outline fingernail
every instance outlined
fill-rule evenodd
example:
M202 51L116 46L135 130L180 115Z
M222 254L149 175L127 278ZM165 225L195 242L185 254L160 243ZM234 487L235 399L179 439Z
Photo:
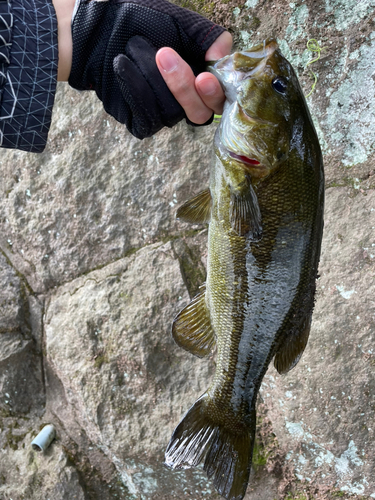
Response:
M216 92L217 88L214 82L210 79L206 79L199 82L199 88L200 92L204 95L214 95Z
M169 50L166 50L159 53L159 55L158 60L164 71L168 72L168 73L173 71L177 68L178 64L178 60L175 54Z

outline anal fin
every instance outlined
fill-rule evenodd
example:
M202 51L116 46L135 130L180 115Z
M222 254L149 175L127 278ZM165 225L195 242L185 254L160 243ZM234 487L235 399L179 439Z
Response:
M232 229L240 236L246 236L255 241L259 240L262 235L261 215L257 197L250 180L247 180L246 185L239 191L231 191L230 208L230 220Z
M172 335L176 343L181 347L191 353L199 357L207 356L213 348L215 343L215 335L211 323L205 300L205 285L203 285L200 291L192 300L176 317L173 322L172 329Z
M284 374L294 368L300 359L307 344L311 325L311 315L309 315L303 322L300 330L289 335L281 345L274 359L274 365L276 369L280 374Z
M176 214L176 218L186 222L195 223L193 224L202 223L207 223L210 221L212 200L210 190L207 188L206 190L202 191L197 195L183 204L183 205L179 207Z

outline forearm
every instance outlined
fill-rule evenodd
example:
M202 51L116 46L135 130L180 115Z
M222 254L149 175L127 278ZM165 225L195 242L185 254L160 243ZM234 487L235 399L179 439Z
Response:
M67 81L70 73L72 60L72 41L71 24L73 12L75 4L75 0L52 0L55 10L57 19L58 27L58 75L57 77L58 81Z

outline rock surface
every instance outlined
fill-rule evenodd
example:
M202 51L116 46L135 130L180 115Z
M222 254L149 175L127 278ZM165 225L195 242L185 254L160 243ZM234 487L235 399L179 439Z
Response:
M0 496L3 500L115 500L219 499L210 482L200 469L173 473L162 467L164 449L180 417L206 388L214 370L214 358L199 360L176 347L169 335L173 315L188 302L205 278L207 229L174 221L175 207L207 185L214 125L195 129L182 124L139 142L105 113L93 94L82 95L60 83L47 150L41 155L2 150L0 161ZM192 0L179 3L203 12L232 30L237 46L242 48L274 35L297 70L307 94L313 85L310 69L318 76L316 86L308 100L322 145L326 171L325 226L317 298L309 344L298 366L283 378L271 366L264 380L258 406L258 430L253 474L245 500L374 498L375 366L375 149L375 1L313 0L290 2L255 0L207 3ZM58 438L44 455L32 451L29 444L45 423L55 424ZM306 67L317 55L306 48L307 40L315 38L322 49L319 60Z

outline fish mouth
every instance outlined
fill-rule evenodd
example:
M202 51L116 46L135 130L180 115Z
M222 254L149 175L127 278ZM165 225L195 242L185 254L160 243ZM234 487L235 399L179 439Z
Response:
M270 38L263 41L264 42L241 52L236 52L226 56L216 61L209 62L207 65L208 70L217 77L223 87L228 91L233 85L236 89L240 83L246 78L251 78L262 73L268 61L278 49L278 45L276 40Z

